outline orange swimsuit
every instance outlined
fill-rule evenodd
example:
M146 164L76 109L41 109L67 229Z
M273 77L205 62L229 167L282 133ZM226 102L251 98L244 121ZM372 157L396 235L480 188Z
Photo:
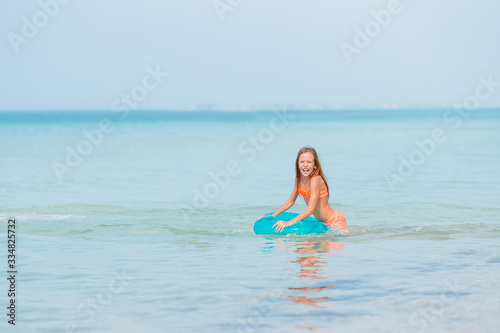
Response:
M342 211L334 210L332 214L325 222L325 224L333 228L337 228L346 231L350 233L352 231L347 227L345 215ZM311 191L304 188L300 187L300 182L301 184L302 176L299 181L298 192L304 199L310 199ZM328 189L319 193L319 197L320 199L328 195Z
M346 223L345 215L342 211L334 210L333 214L329 217L325 223L329 226L333 228L337 228L341 230L347 231L349 233L351 232Z
M299 181L298 192L304 199L310 199L311 193L311 191L300 187L300 183L302 179L302 176ZM322 192L319 193L319 199L320 199L327 196L328 195L328 191L327 189Z

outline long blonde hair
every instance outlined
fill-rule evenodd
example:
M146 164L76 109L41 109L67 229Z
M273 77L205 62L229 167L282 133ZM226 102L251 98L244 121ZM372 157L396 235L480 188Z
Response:
M328 184L325 176L317 153L315 149L311 147L303 147L298 152L295 164L296 172L296 181L297 187L299 186L299 182L301 174L300 171L299 166L298 164L300 155L307 152L313 154L314 158L314 163L316 167L312 172L310 176L310 180L314 176L318 175L322 178L325 183L325 184L329 194L330 193Z

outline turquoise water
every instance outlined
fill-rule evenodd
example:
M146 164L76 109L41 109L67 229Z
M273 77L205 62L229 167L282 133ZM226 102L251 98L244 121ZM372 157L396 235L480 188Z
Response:
M18 225L18 315L16 329L23 332L209 332L345 332L349 331L400 332L495 332L499 325L500 277L500 110L475 110L469 118L446 117L446 110L389 111L385 110L317 112L181 113L133 113L123 116L109 112L73 113L0 113L0 218L4 226L0 242L2 266L7 264L6 218L16 217ZM330 184L330 205L346 213L351 236L332 232L311 236L256 236L252 230L255 219L278 208L288 197L293 186L295 153L304 145L316 147ZM7 304L7 281L0 282L1 303ZM289 211L299 212L307 207L299 200ZM107 127L99 123L108 117Z

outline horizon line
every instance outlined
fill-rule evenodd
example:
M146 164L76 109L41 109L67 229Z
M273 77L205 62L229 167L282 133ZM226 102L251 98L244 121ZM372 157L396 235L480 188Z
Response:
M306 105L302 106L296 105L249 106L229 107L223 107L207 105L201 105L199 106L190 106L170 108L129 109L128 112L208 112L247 112L270 111L292 111L297 112L301 111L305 112L310 111L382 111L400 111L439 110L454 109L458 106L396 106L392 107L382 106L346 106ZM66 108L59 108L55 109L0 109L0 112L113 112L114 110L93 108L86 109ZM500 110L500 106L487 106L475 108L473 110ZM123 110L116 110L114 112L123 112Z

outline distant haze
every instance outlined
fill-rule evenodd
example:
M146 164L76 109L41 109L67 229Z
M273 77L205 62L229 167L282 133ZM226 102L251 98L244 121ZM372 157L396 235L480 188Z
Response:
M500 107L500 45L498 41L500 2L493 0L426 0L422 1L300 0L167 0L117 1L26 0L22 1L3 1L0 7L0 33L2 37L0 57L0 110L63 110L154 109L225 109L244 110L250 108L293 106L300 108L364 108L450 107L469 102L471 107Z

